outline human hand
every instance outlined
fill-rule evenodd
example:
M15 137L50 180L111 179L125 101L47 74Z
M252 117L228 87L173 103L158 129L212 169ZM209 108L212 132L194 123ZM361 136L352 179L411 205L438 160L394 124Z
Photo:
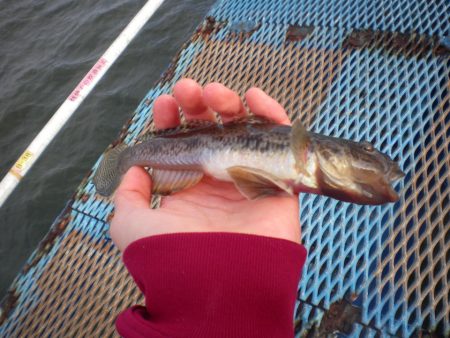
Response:
M284 239L300 243L299 207L298 196L285 196L269 197L253 201L248 200L239 193L233 183L219 181L206 176L197 185L163 198L159 209L150 209L151 191L151 177L142 167L132 167L125 175L114 196L115 212L110 228L111 238L122 252L132 242L138 239L154 235L185 232L230 232L251 234ZM173 128L180 124L179 107L183 110L186 120L196 119L214 120L213 110L220 114L223 121L229 121L246 114L243 104L237 93L218 83L210 83L203 88L196 82L190 79L182 79L174 86L173 95L162 95L155 100L153 117L156 128L161 129ZM281 124L291 124L283 107L260 89L250 88L245 95L248 106L255 115L263 116Z

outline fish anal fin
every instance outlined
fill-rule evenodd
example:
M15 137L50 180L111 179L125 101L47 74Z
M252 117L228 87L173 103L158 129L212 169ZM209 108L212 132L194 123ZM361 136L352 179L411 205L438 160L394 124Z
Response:
M186 189L195 185L202 179L203 175L203 171L189 170L173 170L157 169L153 169L152 174L152 193L160 195L168 195L174 192Z
M243 166L234 166L226 169L233 180L237 189L247 198L251 200L257 199L270 196L274 196L286 193L292 195L293 191L291 187L281 180L273 175L262 170Z

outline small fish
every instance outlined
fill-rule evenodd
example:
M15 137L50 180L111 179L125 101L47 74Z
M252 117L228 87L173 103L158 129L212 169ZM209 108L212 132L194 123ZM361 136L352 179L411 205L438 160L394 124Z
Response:
M152 168L153 193L165 195L191 187L198 183L205 174L216 179L233 182L238 190L248 199L255 199L283 194L296 194L303 192L325 195L339 200L353 203L374 205L397 201L399 197L390 184L404 176L398 164L366 142L357 142L323 135L307 131L298 118L292 126L280 125L259 117L249 117L221 125L205 121L190 122L187 126L148 134L138 140L135 145L129 146L122 144L106 153L94 176L94 184L98 193L104 196L110 196L119 184L124 173L134 165Z

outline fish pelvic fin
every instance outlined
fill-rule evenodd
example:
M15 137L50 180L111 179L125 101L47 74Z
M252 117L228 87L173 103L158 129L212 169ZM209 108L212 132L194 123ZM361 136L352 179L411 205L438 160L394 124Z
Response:
M293 192L292 188L280 179L273 175L262 170L243 166L234 166L227 169L227 170L233 181L236 187L246 199L253 200L271 196L275 196L286 193L292 196Z
M295 165L297 171L306 175L308 175L304 167L304 159L309 146L310 141L310 137L308 132L298 117L294 122L292 126L290 138L290 144L291 150L294 156L296 164Z
M119 160L122 153L128 146L124 144L119 144L119 145L105 153L100 164L97 169L94 175L93 180L94 185L98 194L106 197L111 196L116 189L120 182L123 174L119 168Z
M160 195L168 195L175 192L191 187L195 185L201 180L204 175L202 171L190 170L175 170L157 169L153 169L151 176L152 176L152 193Z

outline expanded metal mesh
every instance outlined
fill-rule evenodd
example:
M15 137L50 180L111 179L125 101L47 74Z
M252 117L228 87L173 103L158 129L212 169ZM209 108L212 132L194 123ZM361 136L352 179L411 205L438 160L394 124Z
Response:
M396 187L400 194L400 202L382 206L360 206L311 195L301 195L301 218L303 241L308 249L308 259L299 289L299 305L296 318L296 328L299 335L321 337L338 332L347 336L450 336L450 176L450 3L446 1L387 1L351 0L254 1L219 1L193 36L181 50L161 79L142 101L132 118L124 127L118 140L132 143L136 136L151 127L151 112L154 99L164 93L170 93L175 82L182 77L191 77L202 83L219 81L243 94L251 86L261 87L285 106L292 118L299 117L315 132L358 140L367 139L398 161L407 175ZM51 231L16 280L0 315L0 336L50 335L55 336L114 336L113 320L121 310L141 299L107 235L108 226L113 210L112 203L95 195L90 173L65 212L55 223Z

